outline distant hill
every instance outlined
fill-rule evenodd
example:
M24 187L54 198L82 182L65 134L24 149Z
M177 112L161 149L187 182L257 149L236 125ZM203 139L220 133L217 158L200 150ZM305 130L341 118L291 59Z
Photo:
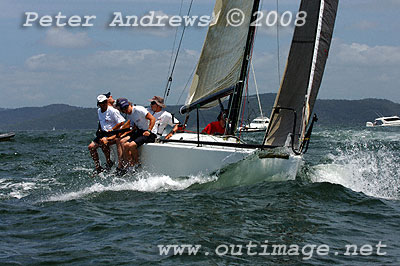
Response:
M0 130L51 130L53 127L57 129L93 129L97 128L97 112L95 108L85 108L77 107L61 104L54 104L42 107L29 107L13 109L0 109ZM366 121L372 121L377 117L381 115L387 116L396 115L400 115L400 104L388 100L376 99L365 99L361 100L317 100L314 111L319 117L318 125L322 126L327 125L353 125L364 126ZM259 115L257 99L254 95L247 98L244 116L245 120L254 118ZM261 100L263 107L263 112L266 117L270 115L276 94L269 93L260 95ZM202 128L209 122L215 120L219 112L219 107L212 109L200 112L200 127ZM182 123L186 118L178 113L180 106L168 106L167 110L174 114ZM188 123L189 128L196 128L196 112L193 112Z
M380 99L364 99L360 100L317 100L314 110L317 114L319 118L319 123L323 125L358 125L363 126L367 121L371 121L380 116L387 116L400 115L400 104L388 100Z
M0 130L49 130L53 128L60 129L82 129L97 128L97 112L95 108L85 108L77 107L61 104L55 104L42 107L28 107L13 109L8 109L0 111Z

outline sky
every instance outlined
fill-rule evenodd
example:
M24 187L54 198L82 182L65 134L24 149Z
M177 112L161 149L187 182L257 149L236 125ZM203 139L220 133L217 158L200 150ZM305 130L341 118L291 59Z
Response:
M111 91L114 98L125 97L136 104L147 105L149 99L156 95L164 95L176 32L179 40L182 27L110 27L115 12L120 12L124 16L136 16L140 18L151 13L172 16L187 13L192 0L0 0L0 94L2 99L0 108L16 108L30 106L42 106L61 103L84 107L95 107L97 95ZM400 103L400 36L398 28L400 24L400 0L340 0L332 45L318 99L349 99L380 98ZM293 30L291 25L279 27L279 50L276 27L263 26L258 29L253 60L256 79L260 93L277 92L289 49ZM167 104L184 104L191 81L191 76L198 60L207 30L206 26L187 27L179 55ZM275 0L263 0L261 9L267 13L278 10L281 15L286 11L296 14L299 4L298 0L279 0L278 9ZM72 16L97 16L91 22L93 26L56 26L55 16L60 12L68 18ZM194 0L190 15L211 16L214 6L214 0ZM38 19L31 22L32 26L28 26L26 12L37 12ZM40 25L38 20L44 16L52 16L54 22ZM254 79L249 82L250 95L255 93Z

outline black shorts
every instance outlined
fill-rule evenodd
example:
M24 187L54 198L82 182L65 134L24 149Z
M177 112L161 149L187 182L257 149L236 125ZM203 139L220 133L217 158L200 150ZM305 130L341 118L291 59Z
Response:
M109 132L103 131L99 129L99 130L96 131L96 138L92 141L98 144L100 144L100 141L102 138L111 136L111 134Z
M130 138L128 141L129 142L130 142L134 141L139 148L141 146L145 143L154 143L156 138L156 136L154 133L150 133L150 135L149 136L145 136L142 134L146 131L144 130L139 129L129 134Z

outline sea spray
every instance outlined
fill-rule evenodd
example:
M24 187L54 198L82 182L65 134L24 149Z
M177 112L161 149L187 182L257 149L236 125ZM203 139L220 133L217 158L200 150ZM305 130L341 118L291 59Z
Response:
M88 183L81 187L73 189L74 191L59 192L44 199L43 201L68 201L82 198L95 196L101 193L111 191L117 192L120 191L156 192L177 191L186 189L194 184L200 184L210 182L215 180L216 176L193 176L185 178L174 178L164 175L153 175L144 171L136 173L129 173L122 177L123 178L117 177L111 173L107 173L94 179L92 183Z
M399 139L393 136L396 135L400 136L399 132L385 131L357 131L350 130L338 132L321 132L325 137L336 134L336 137L331 139L330 145L335 149L324 156L321 160L325 162L313 166L310 170L312 173L310 177L311 181L316 182L327 182L339 184L358 192L362 192L371 196L384 198L399 199L400 195L399 189L400 185L400 148ZM339 139L339 141L333 142Z

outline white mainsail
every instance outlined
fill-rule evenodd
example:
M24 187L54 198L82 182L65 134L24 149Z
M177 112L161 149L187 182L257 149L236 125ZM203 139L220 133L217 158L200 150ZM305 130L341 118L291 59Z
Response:
M251 20L254 1L232 0L217 0L215 5L214 12L217 20L209 27L207 35L196 70L185 106L189 106L223 90L229 89L233 90L233 87L239 82ZM228 23L227 17L230 11L236 9L240 10L244 13L243 22L240 26L233 26ZM217 105L218 101L214 101L203 107L211 107Z

